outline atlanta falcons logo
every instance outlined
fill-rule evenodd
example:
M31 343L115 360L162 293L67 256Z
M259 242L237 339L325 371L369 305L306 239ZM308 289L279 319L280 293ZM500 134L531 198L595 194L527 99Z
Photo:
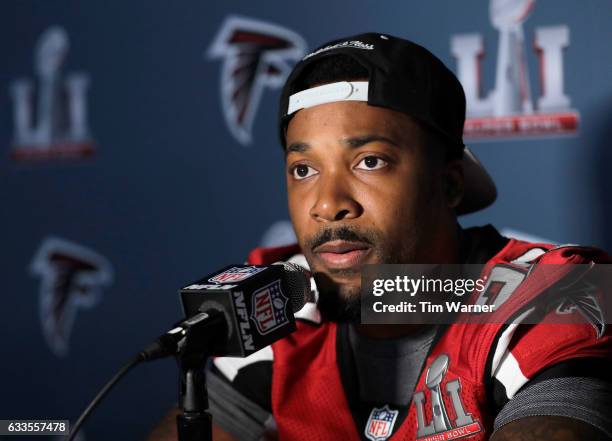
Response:
M565 295L561 302L556 309L556 314L563 315L571 314L577 311L593 326L599 339L603 335L606 325L606 321L600 304L597 297L599 292L598 287L586 281L581 281L574 284L569 288L565 290Z
M41 245L33 258L30 269L34 275L41 277L39 300L39 312L44 335L52 351L59 356L65 356L68 351L68 343L75 316L78 308L91 308L100 300L102 287L111 283L113 276L113 271L109 263L106 259L95 252L82 246L57 238L47 238Z
M226 19L208 51L208 56L214 59L223 58L220 87L222 106L226 122L232 134L242 145L251 144L253 121L264 87L277 88L281 87L290 71L290 63L299 59L304 55L306 48L304 40L297 34L283 27L261 21L234 16Z

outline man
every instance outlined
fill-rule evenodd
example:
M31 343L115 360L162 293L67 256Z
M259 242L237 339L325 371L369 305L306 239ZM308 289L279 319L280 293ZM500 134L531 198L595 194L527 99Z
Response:
M491 226L462 230L455 217L487 207L496 197L495 185L461 140L466 108L463 90L454 75L431 53L414 43L386 35L370 33L327 43L297 63L282 92L279 120L281 139L285 152L289 211L300 246L255 250L248 259L253 263L268 263L285 258L310 268L318 291L317 304L309 303L300 313L297 332L245 359L215 358L208 375L209 393L217 440L246 439L319 440L342 439L380 441L393 440L551 440L608 439L612 434L612 397L609 374L611 340L607 331L586 323L575 325L453 325L449 326L363 325L360 321L360 273L364 265L378 263L488 263L487 268L502 268L500 287L527 276L527 269L543 263L581 263L607 261L605 254L592 249L533 244L503 238ZM154 432L150 439L174 439L173 413ZM540 289L522 290L514 286L517 296L538 297ZM511 301L507 300L508 313L521 312Z

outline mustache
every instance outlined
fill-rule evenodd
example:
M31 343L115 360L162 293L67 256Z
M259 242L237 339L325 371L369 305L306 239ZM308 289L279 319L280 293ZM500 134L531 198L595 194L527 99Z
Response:
M352 242L362 242L371 245L375 243L376 236L373 232L365 231L360 231L355 228L347 226L343 226L338 228L325 228L312 237L306 240L306 247L311 250L327 242L335 240L342 240Z

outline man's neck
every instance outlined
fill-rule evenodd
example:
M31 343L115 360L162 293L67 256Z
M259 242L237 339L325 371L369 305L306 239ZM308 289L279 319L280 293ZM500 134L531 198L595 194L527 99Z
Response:
M432 326L427 324L399 324L377 325L355 324L354 327L358 334L371 339L393 339L422 332ZM444 245L443 249L436 250L438 255L434 258L425 258L423 262L414 262L417 263L460 263L462 256L461 250L466 247L469 240L468 236L457 223L457 228L450 231L444 241Z

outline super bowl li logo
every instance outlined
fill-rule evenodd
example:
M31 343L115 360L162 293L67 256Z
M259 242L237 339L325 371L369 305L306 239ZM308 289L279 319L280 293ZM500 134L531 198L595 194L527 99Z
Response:
M33 81L24 77L16 80L9 86L14 108L14 137L12 145L12 157L17 160L43 160L61 158L77 158L91 156L94 152L94 144L89 131L87 116L87 90L89 86L89 77L83 73L74 73L63 76L62 71L69 49L69 39L65 30L60 27L52 27L43 32L36 45L34 60L34 67L38 78L37 91Z
M447 372L450 360L447 354L441 354L431 363L426 373L425 384L428 390L429 400L423 390L415 392L413 399L417 415L417 441L432 441L451 440L474 435L482 430L480 424L470 413L466 413L461 397L461 384L459 379L447 381L443 391L442 384ZM443 394L445 393L450 397L455 417L452 422L445 405ZM432 416L431 421L427 422L425 408L428 400Z
M535 4L535 0L490 0L489 6L490 20L499 33L499 38L494 89L485 96L480 95L480 62L484 54L483 37L479 34L464 34L451 36L451 53L457 60L457 73L465 91L467 104L467 117L464 130L465 138L475 140L485 138L505 138L518 136L555 135L573 133L578 129L579 114L571 106L570 97L564 93L563 58L563 49L569 45L569 28L564 25L537 27L534 32L533 45L539 60L540 96L534 101L531 93L523 27Z

